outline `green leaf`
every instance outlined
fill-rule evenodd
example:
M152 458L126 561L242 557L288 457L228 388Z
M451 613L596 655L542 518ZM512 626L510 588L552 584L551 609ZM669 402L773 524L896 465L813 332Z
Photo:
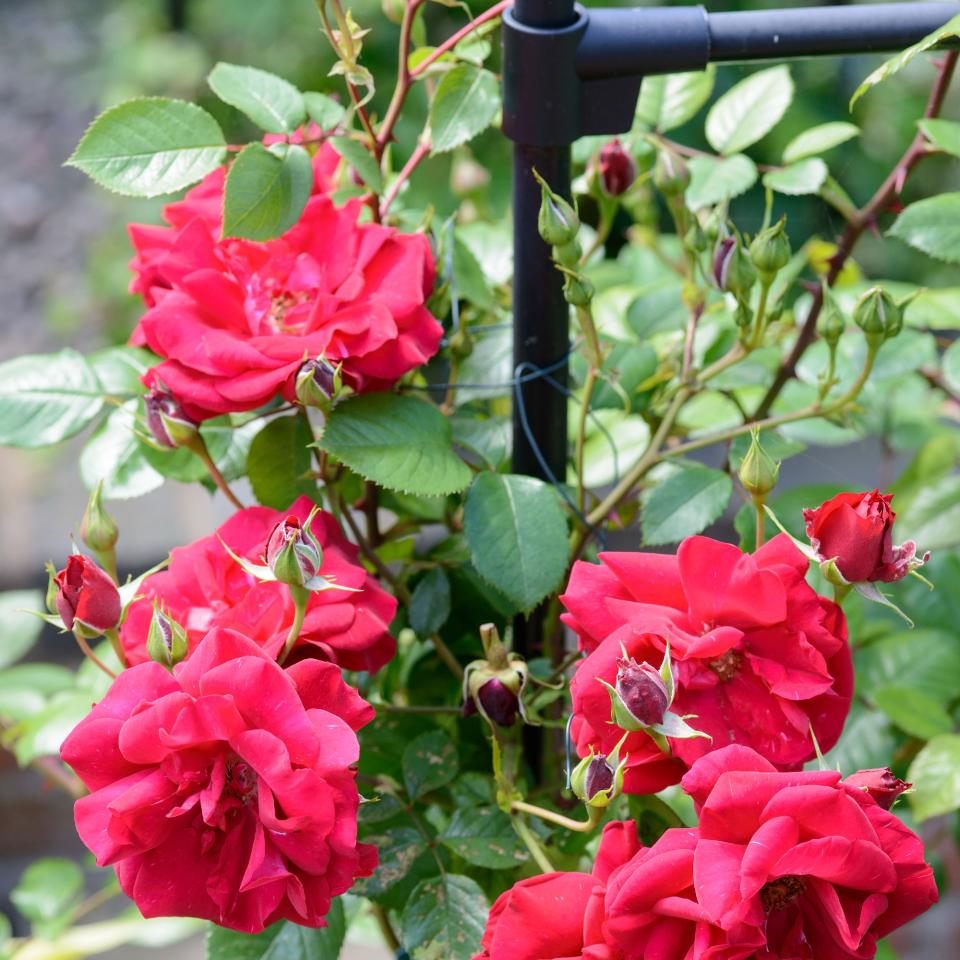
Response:
M251 143L244 148L230 166L225 185L223 235L263 241L282 235L297 222L310 195L313 185L313 173L309 155L303 147L296 145L276 145L269 149L258 143Z
M307 114L303 96L298 89L287 81L271 73L251 67L218 62L208 76L207 82L218 98L239 110L266 132L291 134L306 121Z
M92 491L99 481L103 481L103 496L108 499L128 499L141 496L162 486L164 478L149 462L145 445L136 437L134 430L138 400L131 400L112 411L89 439L79 457L79 470L85 486Z
M913 783L915 790L908 798L916 819L920 821L960 809L960 734L945 734L929 741L913 760L907 775L909 782Z
M363 834L363 841L376 846L379 856L377 868L371 876L357 879L351 891L372 899L379 897L405 878L418 860L427 850L427 843L423 835L413 827L394 827L382 834Z
M837 121L822 124L803 131L792 140L783 151L783 160L786 165L800 160L819 155L859 135L860 131L858 126L850 122Z
M66 690L54 695L43 708L9 729L6 735L13 743L13 751L20 766L26 766L38 757L58 755L61 744L74 727L89 713L91 706L91 697L89 693Z
M643 454L649 444L650 428L646 421L638 415L625 413L622 408L618 409L605 408L593 411L588 420L583 452L584 456L584 482L587 487L596 487L616 482L627 467ZM568 468L567 483L574 486L577 480L575 467L571 463ZM570 423L576 423L575 419L571 416Z
M317 123L322 130L326 131L337 127L345 117L346 111L344 107L330 96L316 92L304 92L303 98L305 106L311 120Z
M664 133L681 126L693 118L708 100L713 90L715 78L715 67L711 64L705 71L644 78L636 110L636 117L644 126Z
M866 708L855 701L845 724L840 741L824 758L829 769L837 769L846 776L863 769L872 769L889 765L896 743L887 718L881 711Z
M184 101L161 98L141 98L127 101L109 109L95 119L66 163L81 170L102 186L115 192L131 196L150 197L175 192L200 180L219 166L226 156L226 146L222 131L214 118L198 106Z
M464 528L473 564L480 576L497 588L521 611L529 611L542 599L559 587L566 571L569 552L566 519L555 491L542 481L525 476L484 473L476 478L467 495L464 510Z
M88 360L105 394L115 397L123 398L141 395L147 390L140 381L142 376L160 360L147 349L128 346L119 346L105 349L90 355Z
M942 119L925 118L918 121L918 126L930 142L936 147L943 151L956 157L960 157L960 123Z
M403 777L407 793L411 800L415 800L428 793L451 782L457 775L459 762L456 747L448 735L440 729L418 735L404 750L402 760Z
M715 205L743 194L753 186L757 179L757 168L751 159L742 154L737 154L732 156L718 158L707 156L699 156L692 159L689 164L691 180L684 198L691 210L695 210L701 207Z
M337 405L330 416L318 445L355 472L383 487L426 496L438 496L462 491L470 482L472 473L453 450L450 423L434 405L414 398L386 393L359 395Z
M449 71L440 82L430 107L429 121L433 154L446 152L468 141L487 128L493 121L500 107L499 85L496 78L490 71L463 63Z
M71 923L70 911L79 901L84 891L84 878L82 869L73 861L63 858L45 858L32 863L21 876L17 885L10 894L10 899L22 915L30 921L36 934L47 939L51 938Z
M960 542L960 474L941 477L935 484L922 488L903 513L899 515L897 523L898 539L910 539L916 542L920 552L955 546Z
M492 309L495 305L493 294L484 272L469 247L455 233L453 242L452 259L451 295L469 300L483 309Z
M0 592L0 636L2 640L0 647L0 670L15 662L31 650L39 637L44 622L24 611L40 611L44 609L44 597L40 591L30 590L17 590Z
M330 141L337 151L358 174L368 188L379 194L384 190L383 178L378 163L366 147L361 143L346 136L333 137Z
M945 385L955 393L960 393L960 340L956 340L945 351L942 358L942 374Z
M941 734L951 732L954 727L951 717L939 703L913 688L900 684L880 687L872 692L872 700L889 718L893 724L910 735L926 740Z
M316 497L316 482L311 475L311 446L313 437L310 427L299 415L275 418L253 438L247 460L247 471L254 494L260 503L278 510L285 510L301 495Z
M923 629L888 634L857 652L856 666L858 690L862 690L869 698L874 698L876 691L892 685L908 688L945 707L953 700L960 685L960 637L944 631Z
M457 410L451 418L453 441L457 446L474 453L491 469L496 470L500 468L509 456L512 439L510 421L504 417L496 417L484 418Z
M898 73L917 56L936 46L945 40L960 36L960 16L956 16L942 27L932 33L922 40L886 61L864 80L853 94L849 106L851 110L855 104L868 90Z
M824 161L818 158L809 158L797 162L778 170L768 172L763 179L764 186L777 192L787 195L807 195L817 193L827 179L828 169Z
M0 716L6 721L20 722L35 715L44 709L50 696L57 692L71 689L74 685L74 674L66 668L54 664L38 663L25 663L0 671Z
M932 257L951 263L960 263L960 193L946 193L924 199L910 205L903 211L888 232L889 236L895 237Z
M643 542L647 545L675 543L691 535L698 534L721 515L732 493L732 483L730 477L722 471L696 464L682 466L670 465L660 472L656 485L644 494L642 517Z
M55 354L19 356L0 365L0 444L23 448L34 448L55 444L76 434L91 422L101 410L103 403L100 385L93 370L83 356L70 348Z
M449 581L445 572L440 568L435 568L421 578L413 592L409 607L410 626L421 637L427 637L441 629L448 620L451 610L451 593Z
M496 806L476 806L469 809L457 809L450 823L439 839L452 852L474 866L497 870L510 869L527 860L529 856L519 840L508 817Z
M423 881L415 888L403 912L402 927L402 942L413 960L470 960L478 950L486 924L489 904L479 885L469 877L453 874Z
M718 99L707 115L705 133L710 144L717 152L727 155L738 153L763 138L782 118L793 98L794 86L788 67L782 65L760 71L738 83Z
M259 934L246 934L211 924L207 938L207 960L338 960L346 933L346 921L342 901L336 897L331 903L331 908L326 917L328 926L320 929L312 929L287 921L282 921L271 926Z

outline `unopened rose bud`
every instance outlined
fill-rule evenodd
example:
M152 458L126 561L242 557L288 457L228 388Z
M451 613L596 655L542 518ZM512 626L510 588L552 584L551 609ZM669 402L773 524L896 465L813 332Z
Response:
M615 138L602 147L595 161L597 177L602 190L607 196L616 197L625 193L636 180L638 172L636 163L632 156L626 151L618 138Z
M666 686L657 669L645 662L639 663L632 658L623 658L618 661L618 669L615 688L617 696L622 704L634 719L645 726L650 726L661 723L670 703L670 698Z
M887 338L897 335L902 328L902 311L892 296L880 287L873 287L861 296L854 307L853 317L855 322L863 331L869 346L875 349Z
M569 785L574 794L589 807L601 809L609 805L622 791L627 757L620 758L620 752L628 735L625 735L608 755L595 754L591 746L588 756L583 758L570 774Z
M104 508L102 501L102 481L99 481L91 494L81 523L80 532L81 537L90 549L98 553L105 553L111 551L117 543L119 532L115 521Z
M338 394L342 384L341 365L335 366L322 357L306 361L300 368L295 378L295 391L298 402L304 406L316 407L324 409L328 408L332 399Z
M764 283L769 285L777 273L789 262L791 255L790 243L785 231L785 216L775 224L761 231L752 242L749 250L750 258Z
M459 360L465 359L471 355L474 349L474 340L468 328L465 324L461 323L454 333L452 333L449 339L448 344L451 354Z
M728 235L719 241L714 256L712 267L713 279L720 290L731 293L740 301L745 302L752 287L756 280L756 272L750 260L743 251L739 238L734 235Z
M536 177L541 185L541 205L538 218L538 227L540 235L547 244L557 247L570 243L577 235L580 225L579 217L570 203L552 191L542 178Z
M185 629L155 602L147 639L147 652L152 660L170 669L185 658L188 652L188 637Z
M463 713L466 717L478 712L490 724L500 726L512 726L518 713L523 721L527 720L522 696L528 680L528 668L526 662L516 654L509 653L501 641L495 626L491 624L484 624L480 630L486 658L472 661L465 669L463 683Z
M275 526L268 539L265 552L265 562L278 581L295 586L305 586L317 575L322 564L323 552L319 542L309 529L296 516L288 516Z
M912 789L912 784L896 777L889 768L878 768L858 771L842 781L845 785L862 790L875 800L879 806L886 810L890 810L897 798L902 794Z
M121 617L121 599L117 586L108 574L87 557L76 554L68 557L66 566L54 576L58 590L55 600L55 606L67 630L78 630L88 637L98 636L117 627Z
M497 677L492 677L481 684L473 697L464 702L464 716L478 712L478 703L482 713L491 721L500 726L512 726L519 711L519 683L515 681L505 683Z
M198 424L187 415L174 397L169 392L153 386L144 397L144 402L147 425L155 441L162 446L167 448L190 447L194 446L199 438Z
M778 480L779 463L772 458L763 448L759 441L759 430L753 430L751 436L751 444L739 467L738 476L742 485L755 501L764 502L767 496L774 488Z
M845 325L845 319L828 287L824 283L823 294L823 305L818 321L817 329L820 336L830 347L835 347L844 333Z
M565 277L563 289L564 298L571 305L577 307L585 307L591 303L594 293L593 284L584 276L568 273Z
M686 163L680 155L669 149L664 148L659 150L653 176L654 183L658 190L666 197L674 197L682 195L686 190L690 181L690 172Z
M681 290L681 301L688 310L692 313L702 310L705 304L705 293L695 281L689 279L684 281Z

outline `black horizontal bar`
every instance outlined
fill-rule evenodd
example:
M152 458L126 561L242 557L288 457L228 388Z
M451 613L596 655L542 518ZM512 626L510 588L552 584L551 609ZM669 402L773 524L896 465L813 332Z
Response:
M709 13L701 7L637 8L601 8L588 10L589 23L576 55L576 72L584 79L667 73L703 68L708 62L743 62L898 50L915 43L960 13L960 3L890 3L722 13Z

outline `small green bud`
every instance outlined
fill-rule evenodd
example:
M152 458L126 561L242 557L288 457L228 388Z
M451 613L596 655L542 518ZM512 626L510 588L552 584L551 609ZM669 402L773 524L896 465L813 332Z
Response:
M704 292L697 283L689 279L683 282L681 293L681 300L684 305L689 311L694 312L703 309L705 302L705 296Z
M298 517L290 515L276 525L268 538L265 553L266 562L276 579L292 586L307 587L319 573L323 559L323 549L311 529L312 520L316 513L317 509L311 512L307 522L301 523Z
M818 332L820 336L831 348L835 347L844 333L845 325L845 318L840 310L832 293L824 282L823 289L823 306L818 321Z
M80 527L80 535L89 548L96 553L106 553L113 549L118 539L119 532L115 521L106 511L102 502L102 489L103 483L101 479L97 484L90 496Z
M573 206L551 190L545 181L535 173L536 178L541 186L541 205L538 217L538 227L541 238L549 245L559 247L569 243L576 238L580 225L577 213Z
M334 365L321 356L314 359L308 360L300 367L295 380L295 394L300 405L329 410L332 401L339 393L342 386L342 364Z
M739 467L738 476L743 487L754 499L763 502L776 485L778 477L779 465L763 448L759 440L759 429L754 429L751 433L751 444Z
M574 307L585 307L589 305L594 295L594 288L592 283L584 276L571 273L566 273L563 289L565 300Z
M861 296L854 307L853 317L855 322L863 331L868 345L875 349L888 337L896 336L902 328L902 311L891 295L879 287L873 287Z
M744 252L738 236L732 234L725 237L718 243L714 256L712 268L713 276L719 290L731 293L740 301L746 301L750 291L756 281L756 271L749 257Z
M47 609L51 614L58 615L59 609L56 601L59 591L59 585L57 581L57 571L52 562L48 561L45 565L45 569L48 575L48 583L45 598L45 604Z
M452 355L458 359L465 359L471 355L474 348L474 340L465 324L461 323L453 334L449 338L448 345Z
M785 232L786 217L782 217L777 223L763 230L754 239L749 247L750 258L764 282L768 285L779 271L789 262L791 255L790 241Z
M626 738L626 734L609 755L594 754L592 747L587 757L583 758L570 774L570 788L577 797L589 807L602 809L606 807L622 793L627 756L620 760L619 752Z
M186 657L188 650L188 637L185 628L170 616L155 600L153 614L147 635L147 652L152 660L170 669Z
M680 155L667 148L659 150L653 176L654 183L657 188L664 196L673 197L682 195L686 190L690 181L690 172L686 163Z

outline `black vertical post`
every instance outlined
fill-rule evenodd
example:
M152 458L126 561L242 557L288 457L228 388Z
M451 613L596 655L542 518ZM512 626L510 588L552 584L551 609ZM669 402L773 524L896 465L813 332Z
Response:
M537 224L541 192L531 173L534 167L558 194L570 197L570 146L534 146L515 141L513 149L513 232L514 266L513 308L515 368L527 363L539 368L551 366L567 354L569 337L569 310L562 293L562 278L551 259L551 250L539 236ZM565 481L567 453L567 398L543 379L532 379L518 387L514 394L512 471L549 481L551 472L560 483ZM577 20L573 0L517 0L512 13L518 24L541 29L562 28ZM541 610L526 618L517 618L514 625L514 649L523 656L534 656L543 625L543 616ZM517 394L521 394L530 432L529 438L521 420ZM553 371L552 376L561 383L566 384L567 365Z

